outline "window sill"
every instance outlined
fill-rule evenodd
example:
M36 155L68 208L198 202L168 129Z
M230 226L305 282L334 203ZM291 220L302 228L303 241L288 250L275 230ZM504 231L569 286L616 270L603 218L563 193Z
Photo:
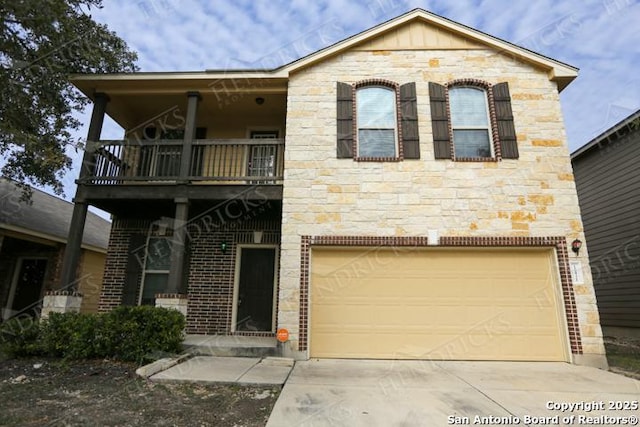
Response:
M456 157L451 160L458 162L497 162L498 160L497 158L493 157Z
M403 160L402 158L398 157L356 157L355 156L354 161L361 162L398 162Z

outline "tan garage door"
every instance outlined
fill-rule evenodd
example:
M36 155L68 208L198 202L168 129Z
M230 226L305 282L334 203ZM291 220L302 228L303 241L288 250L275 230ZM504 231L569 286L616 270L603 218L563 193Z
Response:
M443 249L361 248L357 249L313 248L311 260L310 306L310 356L321 358L436 359L453 360L529 360L562 361L569 359L554 251L545 249Z

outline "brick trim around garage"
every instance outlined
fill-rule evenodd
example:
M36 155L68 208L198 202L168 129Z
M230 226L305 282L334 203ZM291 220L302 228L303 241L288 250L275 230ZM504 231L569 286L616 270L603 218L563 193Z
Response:
M300 351L306 351L308 347L309 284L310 280L310 254L312 246L388 247L508 247L555 247L557 257L571 351L574 354L583 354L576 302L568 262L567 242L565 238L557 236L549 237L441 237L438 245L428 245L427 237L405 237L393 236L389 237L367 236L301 236L300 304L299 319L299 336L298 347Z

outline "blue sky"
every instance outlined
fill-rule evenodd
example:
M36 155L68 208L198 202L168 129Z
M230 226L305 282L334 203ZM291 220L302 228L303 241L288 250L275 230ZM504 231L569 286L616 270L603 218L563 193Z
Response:
M215 0L108 0L102 10L92 10L92 16L118 33L139 55L139 65L142 71L174 71L214 69L275 67L305 55L418 7L580 68L579 77L561 93L561 99L570 150L575 150L640 107L640 1L636 0L434 0ZM122 129L108 120L102 134L103 139L122 138ZM75 190L72 183L77 175L77 166L65 179L67 198L72 197ZM89 107L82 121L88 122ZM86 136L86 129L82 129L80 136Z

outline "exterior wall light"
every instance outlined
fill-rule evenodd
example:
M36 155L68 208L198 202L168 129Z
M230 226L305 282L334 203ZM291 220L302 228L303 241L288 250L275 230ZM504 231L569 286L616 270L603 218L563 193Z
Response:
M575 256L579 255L580 248L582 247L582 241L578 239L576 239L572 242L571 247L572 251L577 255Z
M222 254L226 254L228 246L226 241L222 241L220 244L220 249L222 253Z

